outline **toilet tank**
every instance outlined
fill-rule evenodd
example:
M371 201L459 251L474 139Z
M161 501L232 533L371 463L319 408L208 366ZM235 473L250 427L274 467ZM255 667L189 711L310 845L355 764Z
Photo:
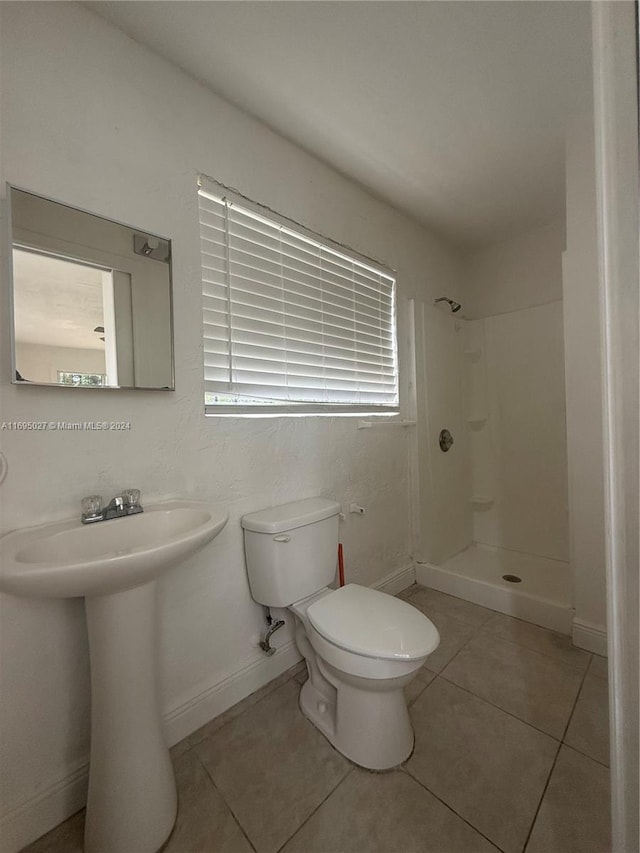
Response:
M245 515L241 521L244 532L246 566L252 595L255 601L268 606L285 607L308 596L333 582L336 570L340 503L323 498L314 498L294 502Z

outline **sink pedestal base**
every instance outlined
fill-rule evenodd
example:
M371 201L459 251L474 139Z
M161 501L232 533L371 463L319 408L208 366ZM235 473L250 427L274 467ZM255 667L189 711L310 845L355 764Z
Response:
M155 853L163 845L173 828L177 811L177 797L173 769L165 740L158 693L156 581L132 589L85 600L89 638L92 700L90 773L85 835L85 853Z

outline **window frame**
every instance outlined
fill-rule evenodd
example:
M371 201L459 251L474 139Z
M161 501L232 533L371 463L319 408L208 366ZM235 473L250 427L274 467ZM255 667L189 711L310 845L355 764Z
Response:
M346 245L314 231L265 205L259 203L208 176L200 174L197 183L197 191L211 196L218 200L222 199L274 224L293 231L301 238L320 245L328 251L364 266L391 280L391 320L389 326L393 342L392 355L393 362L392 366L395 388L395 404L357 403L288 402L277 403L206 403L206 395L214 393L205 391L205 416L263 417L268 416L378 416L397 417L400 413L400 381L399 358L397 272L380 261L363 254ZM198 220L200 229L202 224L199 212ZM203 312L203 342L205 328ZM203 281L201 264L201 286ZM238 393L230 390L229 395ZM205 352L203 347L203 368Z

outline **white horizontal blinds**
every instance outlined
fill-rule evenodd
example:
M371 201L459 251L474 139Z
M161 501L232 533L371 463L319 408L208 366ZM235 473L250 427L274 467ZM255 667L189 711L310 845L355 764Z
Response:
M247 405L336 406L397 407L397 383L394 302L394 278L383 272L231 202L199 190L202 250L205 384L208 399L218 396L223 404L236 401Z

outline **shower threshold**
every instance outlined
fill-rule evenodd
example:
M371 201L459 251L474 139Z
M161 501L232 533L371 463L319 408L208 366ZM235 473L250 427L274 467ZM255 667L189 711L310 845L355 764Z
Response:
M482 544L474 544L439 565L418 562L416 568L416 581L426 586L564 634L570 635L574 613L572 602L572 581L569 563Z

